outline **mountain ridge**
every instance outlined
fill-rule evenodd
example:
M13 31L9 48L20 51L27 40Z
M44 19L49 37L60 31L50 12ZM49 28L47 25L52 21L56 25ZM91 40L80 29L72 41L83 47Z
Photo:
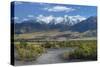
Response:
M15 33L26 33L31 32L44 31L56 29L60 31L68 31L69 30L74 32L75 31L80 32L84 32L90 30L92 30L93 28L93 30L97 28L97 17L91 17L87 18L87 19L77 23L71 26L67 24L63 24L63 21L62 23L58 23L56 24L52 22L50 25L50 23L46 24L48 23L39 23L39 21L33 20L24 21L21 23L15 23Z

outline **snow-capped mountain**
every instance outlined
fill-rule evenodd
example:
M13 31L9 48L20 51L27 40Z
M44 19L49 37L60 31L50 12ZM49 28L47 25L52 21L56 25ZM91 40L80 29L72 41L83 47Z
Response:
M71 16L66 15L62 16L57 16L49 15L47 16L43 15L39 15L34 17L30 15L27 17L30 17L26 19L26 18L21 19L17 17L11 18L17 23L22 23L27 21L31 22L29 21L33 20L41 24L56 24L54 25L58 24L62 24L71 26L82 21L86 19L85 17L79 15Z
M75 19L78 17L73 17L75 18L71 17L69 19L69 16L64 16L64 18L61 22L61 17L58 18L60 18L59 22L55 22L55 18L52 18L52 20L48 21L47 22L42 19L40 20L30 20L24 21L21 23L16 23L15 26L15 33L27 33L37 31L35 32L40 31L47 31L52 30L67 31L71 31L84 32L90 30L96 30L97 26L97 21L96 17L90 17L82 21L81 19ZM71 23L73 25L70 25L70 21ZM70 19L74 18L73 19L73 20ZM57 19L56 21L58 21Z
M66 15L61 17L62 16L56 17L51 15L49 16L40 15L36 17L36 20L41 23L42 22L43 24L43 22L47 24L63 24L72 26L73 25L82 21L86 19L86 18L79 15L74 16L70 16Z

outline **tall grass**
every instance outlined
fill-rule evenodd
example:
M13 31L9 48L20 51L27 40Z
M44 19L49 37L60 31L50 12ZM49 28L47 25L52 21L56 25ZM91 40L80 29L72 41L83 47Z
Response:
M25 61L27 61L30 60L28 61L32 60L30 61L34 60L39 56L45 51L45 49L39 45L33 44L28 44L24 42L24 43L17 44L15 45L16 53L18 54L17 58L20 60Z
M80 41L79 44L81 44L77 46L77 50L76 48L73 52L67 53L66 52L63 54L63 58L66 59L75 59L88 60L96 60L97 58L97 45L96 41L91 41L93 40L89 41ZM65 55L66 55L66 56L65 57Z
M34 60L38 57L43 53L47 50L45 49L54 48L58 48L56 49L62 48L66 48L71 47L72 48L76 48L74 51L70 52L66 52L62 54L63 58L66 59L76 59L91 60L96 60L97 58L97 41L95 40L73 40L69 41L49 41L39 42L39 41L32 44L31 42L31 44L26 42L20 42L19 44L15 44L15 48L17 52L18 56L18 58L21 60L25 60L23 61L28 60Z

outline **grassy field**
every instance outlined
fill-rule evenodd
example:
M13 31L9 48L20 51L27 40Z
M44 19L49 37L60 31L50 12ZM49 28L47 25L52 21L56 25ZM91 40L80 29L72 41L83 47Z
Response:
M28 33L20 34L16 34L14 35L15 39L30 39L36 37L49 35L50 36L54 35L53 36L58 34L62 34L63 33L56 30L52 31L48 31L38 32Z
M17 54L17 60L26 61L31 61L36 60L36 58L40 56L44 51L45 53L45 48L41 47L41 45L35 44L29 44L25 42L19 42L21 43L16 43L15 46L16 56ZM15 57L15 59L16 59L16 58Z
M80 44L78 45L73 45L77 47L77 49L76 49L72 52L66 52L62 54L64 55L62 55L64 59L67 59L65 60L70 59L74 59L87 60L97 60L97 44L96 40L88 40L84 41L80 41L76 44ZM75 41L74 40L74 42L75 42Z
M66 31L62 32L55 30L51 31L47 31L37 32L29 33L19 34L15 34L14 37L16 39L29 39L41 37L55 37L59 36L68 37L69 35L75 37L73 36L78 36L82 35L82 33L76 32L67 31L66 33Z
M15 52L17 56L17 60L25 61L29 60L33 61L35 60L44 53L47 52L47 49L57 49L62 48L66 49L70 47L71 48L78 48L76 49L72 52L71 51L69 52L62 53L62 59L68 60L69 59L78 59L89 60L93 60L97 58L97 38L94 36L90 37L89 35L89 37L85 34L88 32L84 33L74 32L72 33L71 31L67 31L66 33L66 31L62 32L55 30L51 31L49 31L35 32L31 33L17 34L14 35L14 38L15 42L14 40L15 50L17 52Z
M68 52L62 53L62 55L63 59L67 59L65 60L70 59L79 59L88 60L92 60L96 59L97 55L97 41L95 40L71 40L69 41L40 41L36 42L38 41L34 42L15 42L15 46L16 52L18 55L18 59L23 61L30 60L34 60L44 53L45 51L46 53L46 49L55 48L53 49L66 48L67 49L69 47L73 47L78 48L73 52L66 53Z

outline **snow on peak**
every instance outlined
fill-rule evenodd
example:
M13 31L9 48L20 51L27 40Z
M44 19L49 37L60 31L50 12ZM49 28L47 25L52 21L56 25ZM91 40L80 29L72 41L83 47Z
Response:
M58 16L58 17L52 15L46 16L42 15L38 15L36 18L37 21L39 22L43 22L47 24L50 23L55 23L56 24L61 23L71 25L73 25L77 23L82 22L80 21L87 19L84 17L79 15L71 16L66 15L62 16Z

